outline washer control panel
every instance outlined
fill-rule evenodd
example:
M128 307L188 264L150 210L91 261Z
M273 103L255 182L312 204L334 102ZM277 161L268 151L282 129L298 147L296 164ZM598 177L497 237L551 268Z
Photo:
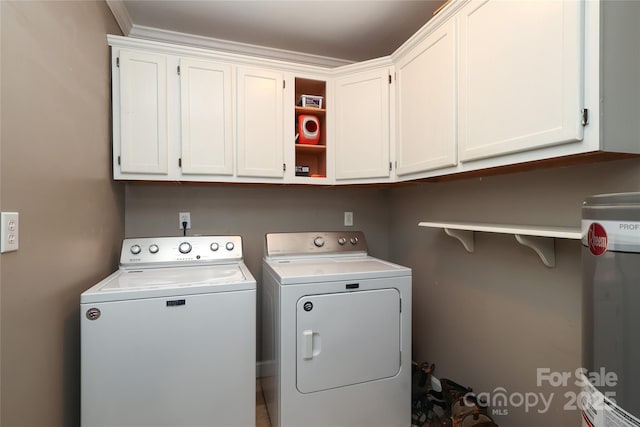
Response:
M182 237L131 238L123 240L120 262L121 267L125 267L154 265L160 268L163 264L174 265L209 263L213 262L242 260L242 240L240 236L187 236Z
M301 255L326 254L367 253L367 247L366 240L363 233L359 231L338 231L336 232L313 232L291 233L268 233L266 236L266 250L267 256L280 256Z

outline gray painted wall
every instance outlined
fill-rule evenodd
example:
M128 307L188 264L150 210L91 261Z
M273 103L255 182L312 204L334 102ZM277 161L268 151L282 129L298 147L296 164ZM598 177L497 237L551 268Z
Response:
M20 251L2 254L1 289L1 393L0 422L4 427L37 426L58 427L79 425L80 381L79 294L116 268L120 243L124 233L124 185L111 181L110 162L110 57L105 34L120 32L105 2L100 1L70 2L49 1L19 2L1 1L1 134L2 144L1 185L1 209L20 213Z
M438 229L418 228L419 221L467 221L580 227L582 201L587 195L612 192L638 191L640 187L640 160L619 161L433 184L422 184L393 189L390 196L391 222L390 235L392 260L413 268L413 338L414 358L436 364L436 376L453 379L480 392L497 392L501 386L514 403L504 407L509 414L494 417L501 426L580 426L579 413L563 409L571 401L563 394L575 392L572 379L566 387L537 387L537 368L547 368L555 372L572 372L581 365L581 247L578 241L556 240L556 268L546 268L532 250L518 244L513 236L475 232L475 253L467 253L459 242ZM517 399L527 393L542 393L547 400L553 395L551 408L543 414L544 404L540 403L526 412Z
M264 237L267 232L320 231L349 229L365 231L371 254L385 258L389 258L389 227L388 190L369 188L233 185L143 184L126 184L126 205L125 232L127 237L170 236L182 235L182 231L178 229L178 212L191 211L192 229L187 232L191 235L214 235L237 234L242 235L245 262L256 278L260 277L264 245ZM354 216L354 227L343 227L343 211L352 211Z

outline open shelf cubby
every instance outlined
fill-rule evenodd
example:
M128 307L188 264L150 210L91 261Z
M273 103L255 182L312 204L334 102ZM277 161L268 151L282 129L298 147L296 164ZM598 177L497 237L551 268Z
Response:
M295 78L295 129L294 131L297 136L295 140L295 163L297 176L308 176L311 178L325 178L327 173L326 138L326 82L322 81L303 78ZM317 120L317 129L315 124L311 124L312 134L316 129L319 134L312 143L303 143L303 136L304 129L300 129L300 117L311 116ZM321 97L322 101L320 108L304 106L299 105L302 95Z

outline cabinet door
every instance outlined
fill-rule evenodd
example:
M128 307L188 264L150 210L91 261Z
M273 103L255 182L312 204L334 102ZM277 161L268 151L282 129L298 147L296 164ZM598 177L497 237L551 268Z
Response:
M344 179L378 178L389 177L389 73L386 68L374 70L336 79L335 86L335 123L336 129L335 172L337 180Z
M167 61L164 55L122 50L119 57L119 71L120 85L119 89L120 103L120 168L122 173L133 173L168 174L167 86Z
M182 137L181 142L182 174L202 174L233 175L233 140L231 66L214 62L185 59L180 59L181 116L181 127Z
M238 175L252 177L283 177L284 173L283 146L283 75L279 72L267 70L238 67L237 105L238 137L237 145L238 155Z
M583 12L584 2L555 0L545 1L526 0L522 1L473 0L459 12L460 35L459 40L460 58L459 79L459 141L461 148L461 160L465 161L582 140L581 110L583 106Z
M396 142L397 174L401 175L456 165L457 140L456 115L457 114L455 20L452 19L433 33L399 60L396 67L397 79L397 134Z

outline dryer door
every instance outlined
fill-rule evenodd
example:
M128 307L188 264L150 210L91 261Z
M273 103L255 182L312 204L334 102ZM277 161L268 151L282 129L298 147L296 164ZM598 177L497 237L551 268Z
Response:
M297 389L302 393L309 393L396 376L400 368L400 293L395 289L376 290L305 296L297 301Z

